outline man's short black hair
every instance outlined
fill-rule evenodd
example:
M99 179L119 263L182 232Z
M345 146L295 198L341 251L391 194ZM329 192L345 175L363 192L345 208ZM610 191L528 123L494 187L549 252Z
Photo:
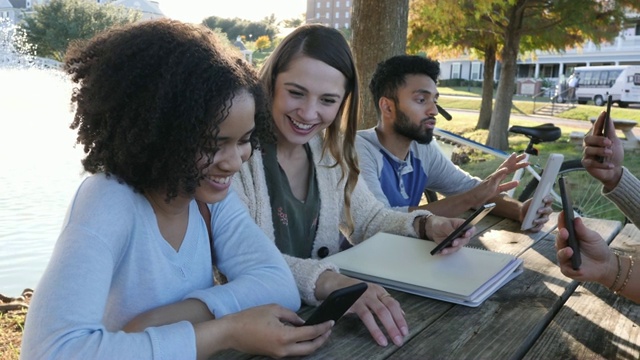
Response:
M399 55L390 58L378 64L370 82L369 86L377 112L380 114L380 110L378 102L381 97L385 97L397 100L396 94L399 87L405 84L405 79L406 75L418 75L422 74L427 76L437 83L437 79L440 73L440 65L438 61L425 57L414 55Z

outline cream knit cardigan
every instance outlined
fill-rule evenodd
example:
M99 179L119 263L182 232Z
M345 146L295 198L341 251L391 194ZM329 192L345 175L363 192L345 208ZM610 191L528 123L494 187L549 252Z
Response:
M363 180L358 182L352 194L351 205L351 212L355 226L354 232L347 234L346 222L343 209L344 205L343 189L345 183L341 180L341 170L339 166L331 167L335 161L329 153L322 157L322 138L320 133L309 142L316 169L316 176L321 204L317 231L313 246L311 259L303 259L285 255L284 256L295 278L302 300L311 305L315 305L319 303L314 294L316 282L321 273L327 270L338 271L336 266L328 262L319 260L318 251L324 252L328 256L339 252L341 230L352 244L357 244L381 231L408 236L417 237L413 224L415 217L432 214L423 210L406 213L395 211L387 208L372 195ZM249 213L270 239L275 240L272 214L261 154L256 153L243 166L233 179L233 188L248 207Z
M628 169L623 167L623 174L617 186L613 190L608 193L603 193L607 198L616 204L617 207L630 219L632 223L639 227L640 227L640 180L630 173Z

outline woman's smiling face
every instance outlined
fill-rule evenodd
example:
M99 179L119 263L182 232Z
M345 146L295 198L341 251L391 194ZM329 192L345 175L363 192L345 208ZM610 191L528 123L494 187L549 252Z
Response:
M284 141L294 144L305 144L320 131L326 128L333 123L344 100L347 80L341 72L321 61L303 55L291 61L287 70L278 74L275 83L274 96L272 108L272 114L279 137L279 142Z
M216 137L217 141L217 149L204 149L199 156L198 165L204 168L205 178L201 180L195 194L196 199L209 203L214 203L224 199L231 184L231 177L240 170L241 165L250 157L252 149L250 139L255 127L254 117L255 113L255 105L254 98L247 91L242 91L234 97L228 116L219 126L219 132ZM207 165L210 153L215 152L212 163Z

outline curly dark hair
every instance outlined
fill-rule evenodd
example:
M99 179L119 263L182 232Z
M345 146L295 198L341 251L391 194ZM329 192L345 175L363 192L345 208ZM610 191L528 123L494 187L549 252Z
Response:
M223 46L214 33L205 27L164 19L137 23L111 29L98 35L87 42L72 44L65 58L65 69L78 85L73 91L72 100L76 105L76 114L70 127L78 132L77 143L83 145L86 156L82 161L85 171L92 173L102 172L116 177L141 192L152 190L167 190L167 201L181 193L193 195L204 170L197 167L197 156L201 149L215 147L220 124L228 115L235 96L245 90L252 95L256 104L255 131L251 138L253 148L257 148L259 135L273 133L271 123L266 113L265 96L254 69L242 59Z
M397 91L400 86L405 84L405 75L425 75L429 77L436 83L440 72L440 65L438 61L425 57L414 55L397 55L379 63L369 83L369 90L371 91L376 110L380 115L379 100L382 96L394 100L397 104Z

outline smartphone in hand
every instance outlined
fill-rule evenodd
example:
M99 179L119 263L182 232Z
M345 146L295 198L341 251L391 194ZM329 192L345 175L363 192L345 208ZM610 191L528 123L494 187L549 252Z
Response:
M464 223L457 228L444 240L435 247L430 253L432 255L436 254L446 247L449 247L454 240L459 237L462 233L475 225L491 211L496 205L495 203L488 203L480 207L471 215L466 219Z
M303 325L316 325L331 320L337 321L358 299L366 290L368 286L366 283L362 282L351 286L335 290L321 303Z
M608 95L605 116L604 121L602 125L602 127L598 135L605 136L603 137L608 137L609 131L609 124L611 121L611 115L612 95ZM606 158L598 156L597 159L600 163L604 162Z
M558 180L562 202L565 225L569 235L568 238L568 245L572 248L573 252L571 259L573 269L578 270L581 264L581 256L578 241L575 235L574 224L574 212L569 192L565 183L565 179L561 176Z

